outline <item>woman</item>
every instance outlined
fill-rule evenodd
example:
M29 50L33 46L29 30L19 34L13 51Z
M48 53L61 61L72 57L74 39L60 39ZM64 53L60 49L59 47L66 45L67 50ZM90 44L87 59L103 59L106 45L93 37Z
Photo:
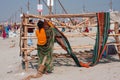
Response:
M47 56L47 60L45 62L45 67L46 67L44 71L44 73L51 73L53 69L52 60L52 55L54 43L54 33L53 28L48 25L46 20L45 22L44 20L44 22L40 20L39 20L37 24L38 28L36 31L36 35L38 40L37 43L37 48L38 52L39 62L38 60L39 66L42 62L44 57Z
M3 39L7 38L6 37L6 33L4 28L3 27L2 34Z

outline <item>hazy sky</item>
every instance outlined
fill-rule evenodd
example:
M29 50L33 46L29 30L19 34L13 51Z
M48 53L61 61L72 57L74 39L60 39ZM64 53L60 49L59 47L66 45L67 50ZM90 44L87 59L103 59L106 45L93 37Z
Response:
M111 0L64 0L60 0L63 5L68 12L69 13L82 13L83 11L83 6L85 6L85 10L88 12L96 12L105 11L109 11L110 6L109 5L109 4ZM20 18L19 19L20 13L21 6L24 13L28 12L27 11L27 4L28 0L0 0L0 22L3 21L7 20L11 17L12 17L14 21L15 15L15 13L17 17L16 18L18 21ZM34 14L38 14L37 9L38 0L29 0L30 4L30 9L29 13ZM120 11L120 0L112 0L113 1L113 5L112 6L114 10ZM61 13L63 12L62 9L58 3L57 0L53 0L56 1L53 3L57 3L54 6L53 11L56 11L56 13ZM43 14L48 14L48 10L45 5L43 7L44 11L43 9ZM43 4L42 0L41 1Z

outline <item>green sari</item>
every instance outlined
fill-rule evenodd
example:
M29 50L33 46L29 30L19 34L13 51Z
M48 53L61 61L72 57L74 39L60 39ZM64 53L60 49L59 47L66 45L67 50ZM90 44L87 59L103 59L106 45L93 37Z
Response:
M46 66L45 71L50 72L53 70L53 64L52 63L53 59L52 54L53 50L54 42L55 35L52 27L51 27L47 29L45 29L47 38L47 43L45 45L41 46L42 45L37 45L38 55L39 58L38 62L39 66L42 62L44 57L47 56L47 61L46 59L45 66Z

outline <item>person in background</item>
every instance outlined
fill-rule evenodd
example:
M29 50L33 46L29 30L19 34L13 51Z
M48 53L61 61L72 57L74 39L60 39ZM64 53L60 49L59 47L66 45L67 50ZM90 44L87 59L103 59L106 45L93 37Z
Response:
M65 27L62 27L62 32L65 32ZM63 24L60 25L65 26L64 24L65 24L65 21L63 21Z
M28 28L28 36L32 36L35 28ZM30 37L28 40L28 46L32 46L33 45L33 41ZM29 22L29 24L34 24L32 19L30 19Z
M0 38L2 35L2 25L0 25Z
M2 34L3 39L7 38L6 37L6 33L4 28L3 27Z
M85 32L89 33L89 31L88 27L85 27L84 33Z
M6 23L4 27L6 34L6 38L9 38L9 32L8 23Z

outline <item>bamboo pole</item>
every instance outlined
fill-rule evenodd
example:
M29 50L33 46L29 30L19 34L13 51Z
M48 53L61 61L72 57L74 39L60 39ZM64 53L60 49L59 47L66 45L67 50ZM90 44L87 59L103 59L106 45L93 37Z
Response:
M25 66L25 70L28 71L28 63L27 54L27 50L25 50L24 53ZM24 37L28 36L27 35L27 33L28 29L27 26L24 26ZM25 39L24 42L24 47L27 48L27 39ZM27 24L28 23L28 19L27 18L23 18L26 20L23 22Z
M79 49L92 48L95 46L93 45L80 45L76 46L71 46L73 50L74 49ZM37 47L31 47L29 48L22 48L22 51L27 50L31 50L29 51L36 50L37 50ZM117 46L120 45L120 42L119 44L115 43L107 43L107 45L113 45ZM58 50L63 48L56 46L58 47L54 47L54 50Z
M91 39L95 39L92 37L97 35L94 33L83 33L85 32L78 34L68 34L70 35L66 34L64 35L67 37L90 37ZM25 36L27 37L23 37L20 39L25 39L29 38L36 39L36 36ZM120 36L119 32L118 34L109 34L109 36Z
M42 16L38 15L40 16L28 14L24 16L26 17L37 18L44 18L42 17L47 18L68 18L72 17L70 18L81 17L96 17L96 13L85 13L81 14L56 14L52 15L54 14L48 15L44 15Z
M82 14L60 14L48 15L47 15L43 17L50 18L69 18L82 17L96 17L96 13L86 13Z
M23 23L23 26L34 27L34 28L38 26L37 25L31 24Z
M24 26L27 26L33 28L37 27L37 25L34 24L25 24L25 23L23 23ZM81 28L86 26L74 25L74 26L70 26L70 29L76 29L76 28ZM64 23L61 23L59 22L62 26L56 26L57 28L63 28L64 27L64 28L67 28L68 25L64 25ZM88 26L88 27L95 27L95 26ZM82 24L82 23L81 24ZM63 25L62 24L63 24ZM63 25L64 25L64 26ZM68 27L69 28L69 27ZM72 27L72 28L71 28Z
M22 38L21 40L22 36L22 27L23 19L21 20L20 33L20 38L19 42L20 52L20 57L22 52L21 50L22 46L23 42L22 44Z
M72 46L72 49L85 48L93 48L93 45L81 45L77 46ZM32 48L22 48L22 51L27 50L34 50L32 49L36 50L38 48L34 47L30 47ZM55 50L63 49L61 47L54 47L54 51Z
M61 2L59 1L61 0L58 0L59 3L62 9L64 10L65 14L69 14L68 13L64 7L63 6ZM74 25L73 20L70 18L69 18L72 24Z
M36 49L32 49L28 51L27 54L30 54L31 52L35 50Z

